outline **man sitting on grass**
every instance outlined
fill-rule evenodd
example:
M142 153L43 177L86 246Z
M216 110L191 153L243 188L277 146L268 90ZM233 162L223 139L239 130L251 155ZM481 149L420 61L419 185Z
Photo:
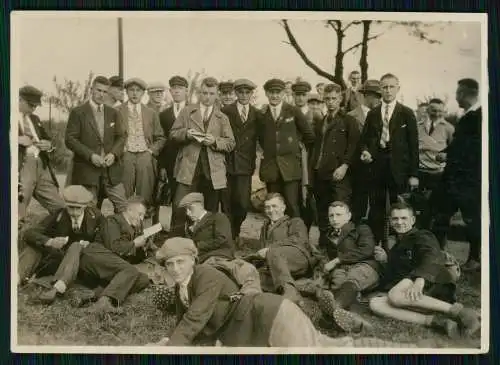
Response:
M480 322L478 314L473 310L455 302L455 279L445 265L445 257L435 236L428 231L414 228L416 218L412 207L403 202L394 204L391 208L390 219L391 226L396 233L396 242L387 254L381 250L377 254L377 260L386 261L385 269L381 282L381 288L387 291L387 295L371 298L370 307L373 312L379 315L443 330L451 337L456 337L460 334L467 336L471 336L480 329ZM419 313L426 310L427 314Z
M65 201L66 207L55 212L36 225L25 232L25 239L27 246L20 255L19 264L19 274L22 280L33 273L40 274L53 274L53 286L40 294L39 298L42 303L49 304L53 302L58 295L63 295L70 284L76 279L80 264L80 254L84 248L94 241L103 223L104 219L100 212L90 205L93 199L92 193L80 185L72 185L65 188L62 195Z
M351 214L349 206L345 202L335 201L328 207L328 217L331 228L328 234L328 245L326 249L329 261L324 267L327 277L327 290L323 290L318 293L318 299L320 307L326 317L332 318L336 324L346 331L358 331L371 328L370 324L356 314L351 312L346 313L343 309L349 310L352 304L356 302L360 292L374 287L378 284L380 265L374 258L375 240L370 228L366 225L362 224L357 227L351 220Z

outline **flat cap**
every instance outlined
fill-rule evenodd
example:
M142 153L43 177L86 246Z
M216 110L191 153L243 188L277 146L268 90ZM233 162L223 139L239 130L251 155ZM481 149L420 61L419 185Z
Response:
M269 90L277 90L281 91L285 89L285 83L283 80L277 79L269 79L264 85L264 90L268 91Z
M304 81L299 81L294 84L291 86L293 92L300 93L306 93L310 92L312 88L310 84L308 82Z
M224 92L228 92L233 90L234 88L234 83L231 81L221 81L218 86L218 90Z
M234 89L236 90L242 88L247 88L251 90L255 89L256 87L256 85L251 81L247 79L241 78L243 79L237 79L234 83Z
M360 87L359 92L364 94L369 92L381 95L381 89L380 82L377 80L368 80Z
M192 240L188 238L178 237L174 237L166 240L160 249L157 250L156 255L156 259L162 264L167 260L174 257L184 255L196 257L198 254L197 248Z
M19 89L19 96L21 97L29 103L35 104L37 105L41 105L41 98L43 94L41 91L34 87L30 85L26 85Z
M178 86L188 87L188 83L187 79L181 76L177 76L177 75L170 78L169 83L169 87Z
M147 89L147 85L146 82L139 78L129 78L125 83L124 85L126 89L127 88L132 85L136 85L145 90Z
M124 86L123 79L119 76L113 76L109 78L110 84L110 86L114 87L118 87L123 88Z
M67 206L77 206L82 207L86 206L91 203L94 197L92 193L84 187L80 185L70 185L63 190L62 194Z
M310 94L308 98L308 102L314 101L322 103L323 101L320 95L316 93L312 93L314 94Z
M165 91L166 89L166 85L161 82L155 81L156 82L151 82L148 86L148 91L154 92L155 91Z
M193 192L188 194L182 198L178 205L180 208L185 207L194 203L199 203L203 205L204 203L204 198L202 194L198 192Z

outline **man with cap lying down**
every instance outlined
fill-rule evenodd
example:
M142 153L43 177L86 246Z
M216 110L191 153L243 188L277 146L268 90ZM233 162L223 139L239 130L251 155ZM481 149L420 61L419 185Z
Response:
M176 237L167 240L157 253L157 257L165 267L176 283L173 298L174 306L177 317L177 324L169 338L165 337L151 346L175 346L214 345L218 339L223 346L242 347L340 347L357 346L356 340L349 337L337 338L330 338L317 331L310 320L299 307L287 299L271 293L259 293L248 295L241 295L236 284L229 276L213 267L203 264L197 264L198 250L191 239ZM371 338L372 343L363 342L361 346L366 345L394 347L401 347L403 345Z
M256 268L246 261L239 259L235 259L234 252L234 244L231 233L231 228L229 220L225 214L217 212L216 213L208 212L204 207L204 199L202 194L195 192L187 195L180 201L179 206L186 209L186 214L193 223L191 226L187 227L186 232L187 236L193 240L198 250L199 263L203 263L215 266L232 272L235 277L245 291L252 290L250 291L261 292L260 277Z
M66 289L76 278L79 268L80 255L82 248L95 240L104 219L100 212L92 206L93 195L82 186L74 185L64 188L63 197L67 206L50 215L38 224L25 232L25 238L27 246L20 255L18 271L21 280L25 279L35 271L38 273L53 274L53 287L42 293L39 298L44 303L52 303L58 294L62 295Z

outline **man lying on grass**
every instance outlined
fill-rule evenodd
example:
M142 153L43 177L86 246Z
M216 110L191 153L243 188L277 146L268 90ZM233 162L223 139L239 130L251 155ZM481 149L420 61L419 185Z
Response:
M391 207L390 222L391 226L396 233L396 242L386 256L383 251L378 253L378 259L386 262L380 288L387 291L387 295L371 298L370 307L372 311L379 315L443 330L451 337L456 337L460 335L470 336L480 329L480 322L478 314L473 310L455 302L455 278L445 265L445 255L440 249L438 241L433 234L428 231L415 228L415 215L413 209L405 203L396 203Z
M197 249L191 239L176 237L167 240L157 253L157 257L164 265L176 283L173 289L164 287L158 291L153 300L158 307L168 312L174 311L177 316L177 324L169 338L165 337L156 343L147 344L151 346L188 346L199 345L214 346L218 340L223 346L250 347L371 347L416 347L373 338L366 338L355 340L351 337L331 338L317 331L311 321L297 305L282 296L270 293L241 294L235 281L225 273L210 265L202 264L197 266Z
M351 212L349 207L345 202L335 201L328 207L328 217L330 225L330 229L327 235L328 244L325 248L329 261L324 265L326 290L320 290L317 294L318 303L326 318L331 319L346 332L354 331L369 330L373 327L360 316L352 312L345 312L355 303L360 292L374 288L378 284L379 278L380 264L375 260L374 253L376 243L370 228L363 224L356 226L351 220Z

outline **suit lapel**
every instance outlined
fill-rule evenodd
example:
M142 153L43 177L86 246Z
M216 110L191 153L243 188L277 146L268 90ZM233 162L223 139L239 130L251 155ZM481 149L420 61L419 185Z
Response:
M398 117L399 111L400 113L401 105L397 102L396 102L393 113L392 114L389 123L390 136L394 130L398 125L400 121Z
M192 111L190 115L191 120L201 129L199 130L205 131L201 113L201 109L199 105L197 105Z
M347 223L341 230L340 236L338 238L339 245L337 246L340 246L345 238L349 235L352 230L355 229L355 225L351 222Z
M213 214L209 212L207 212L202 218L202 219L195 223L192 228L193 234L203 227L208 220L208 218Z
M131 240L134 238L134 233L135 233L134 229L126 220L122 214L121 213L118 217L119 221L121 225L129 235L129 236Z
M89 102L87 102L85 106L85 113L87 117L87 119L90 125L94 131L96 135L101 141L102 143L103 139L103 138L100 134L94 114L91 106Z
M273 225L270 221L267 230L267 232L266 237L269 238L269 237L274 230L285 222L288 218L286 215L280 219L274 224Z

